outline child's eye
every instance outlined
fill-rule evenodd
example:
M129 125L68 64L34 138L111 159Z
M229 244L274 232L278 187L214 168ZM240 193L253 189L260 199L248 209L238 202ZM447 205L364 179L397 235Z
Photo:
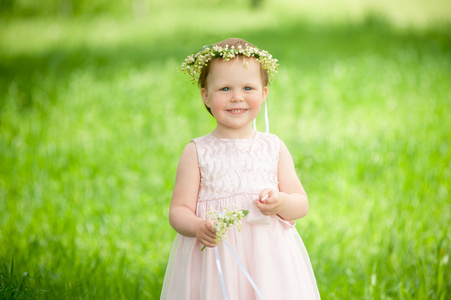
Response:
M230 88L226 87L225 87L220 90L222 91L230 91Z
M252 90L252 87L245 87L244 90L247 91L248 91Z

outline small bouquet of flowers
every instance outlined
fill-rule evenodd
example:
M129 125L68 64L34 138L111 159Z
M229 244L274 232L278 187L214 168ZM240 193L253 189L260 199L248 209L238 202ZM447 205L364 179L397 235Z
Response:
M227 207L220 213L213 209L207 212L207 217L211 220L215 221L214 227L216 230L216 239L215 241L218 245L220 241L225 239L226 234L229 228L235 225L240 232L243 228L242 221L249 212L246 210L234 210ZM205 246L200 250L204 250L206 246Z

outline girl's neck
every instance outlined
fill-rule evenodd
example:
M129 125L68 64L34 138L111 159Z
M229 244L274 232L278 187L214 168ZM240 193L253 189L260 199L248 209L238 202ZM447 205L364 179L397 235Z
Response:
M223 130L217 127L213 130L212 134L217 138L224 139L250 139L254 138L256 133L254 129L252 127L248 128L243 128L232 130Z

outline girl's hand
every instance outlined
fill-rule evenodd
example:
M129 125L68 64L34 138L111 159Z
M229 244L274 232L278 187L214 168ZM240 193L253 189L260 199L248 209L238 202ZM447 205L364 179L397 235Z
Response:
M208 247L215 247L216 245L215 239L216 237L216 231L214 227L214 221L207 219L205 220L201 220L197 226L196 231L196 237L200 243Z
M264 189L260 194L258 200L257 202L256 200L256 205L264 215L277 215L281 210L283 205L283 201L280 194L277 190L271 189Z

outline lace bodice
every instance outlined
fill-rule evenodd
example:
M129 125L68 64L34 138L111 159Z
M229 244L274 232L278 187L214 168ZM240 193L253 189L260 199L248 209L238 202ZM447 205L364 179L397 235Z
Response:
M216 200L233 196L242 195L259 194L263 188L278 188L277 173L277 167L279 158L280 142L277 136L272 134L268 134L257 132L253 139L221 139L217 138L212 134L202 137L194 139L196 146L201 176L200 190L198 202Z

